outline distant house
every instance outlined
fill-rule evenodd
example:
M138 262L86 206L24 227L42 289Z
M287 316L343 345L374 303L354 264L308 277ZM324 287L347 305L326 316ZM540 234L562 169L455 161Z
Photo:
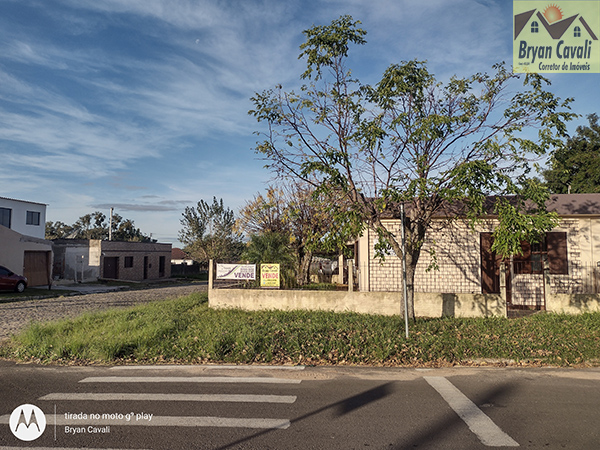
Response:
M180 248L173 248L171 255L171 264L176 265L193 265L194 262L192 258Z
M52 242L44 240L45 232L46 208L45 204L0 197L0 264L17 273L28 277L28 286L39 286L51 284L52 253Z
M53 240L54 253L53 275L55 279L82 282L96 281L100 279L133 281L156 280L171 277L171 244L93 240L66 239Z
M522 254L504 261L490 250L493 240L492 234L497 224L497 217L491 214L483 218L474 231L461 219L449 221L450 216L441 214L435 218L432 228L427 235L416 270L414 289L416 293L492 294L499 293L501 286L506 286L508 309L545 309L545 299L547 295L600 293L600 194L555 194L547 204L547 210L558 212L560 223L538 244L522 243ZM367 229L357 243L355 259L357 263L359 287L360 291L402 291L401 259L392 254L383 261L376 258L374 247L377 241L377 232ZM395 235L401 235L399 218L391 217L384 222ZM430 250L435 250L437 270L431 268ZM501 280L500 266L505 263L505 279ZM549 280L544 280L544 266L546 262Z

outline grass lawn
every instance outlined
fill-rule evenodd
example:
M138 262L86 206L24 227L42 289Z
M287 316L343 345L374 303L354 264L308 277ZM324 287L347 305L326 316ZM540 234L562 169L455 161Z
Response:
M247 312L239 310L215 310L208 308L206 293L130 308L87 314L75 319L43 324L35 324L0 347L0 357L30 361L68 363L196 363L345 364L388 366L445 366L459 364L481 364L488 360L503 360L499 363L570 366L579 365L600 365L600 314L584 314L576 316L545 314L510 320L501 318L461 319L454 318L420 319L411 325L410 338L404 339L404 326L402 318L348 313L291 311Z

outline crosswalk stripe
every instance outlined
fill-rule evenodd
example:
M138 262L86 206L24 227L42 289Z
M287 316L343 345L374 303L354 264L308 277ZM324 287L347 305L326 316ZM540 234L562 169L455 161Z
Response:
M80 447L75 447L77 448L71 447L26 447L30 450L80 450ZM98 449L90 448L86 447L86 450L125 450L127 449L106 448ZM23 450L23 447L12 447L8 446L10 447L2 447L2 450ZM146 450L144 449L135 449L138 450Z
M275 370L292 371L300 371L305 370L305 366L300 365L296 366L272 366L250 365L219 365L214 364L210 365L142 365L144 366L136 365L113 366L108 370L179 370L183 369L188 370L192 369L203 370L264 370L271 371Z
M296 402L297 396L275 395L226 394L166 394L144 393L52 393L39 398L39 400L70 401L166 401L170 402L174 401L205 402L232 402L255 403L286 403L290 404Z
M503 446L519 446L519 444L503 431L466 396L448 380L443 377L423 377L443 398L467 425L472 432L477 436L484 445L500 447Z
M68 426L75 427L92 425L97 427L114 426L140 426L163 427L229 427L244 428L267 429L286 429L290 427L290 421L285 419L249 418L209 417L177 416L152 416L151 420L133 421L135 420L126 421L122 419L80 419L74 420L70 419L66 419L61 415L56 416L56 425L61 426ZM9 424L10 415L0 416L0 424Z
M263 377L136 377L130 377L109 376L105 377L89 377L78 381L81 383L166 383L253 383L276 384L300 384L302 380L292 379L273 378Z

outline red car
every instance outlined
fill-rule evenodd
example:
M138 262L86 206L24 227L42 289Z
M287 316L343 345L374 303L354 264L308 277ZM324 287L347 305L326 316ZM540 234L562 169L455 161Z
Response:
M27 278L16 274L5 267L0 266L0 290L13 290L19 293L23 292L27 286Z

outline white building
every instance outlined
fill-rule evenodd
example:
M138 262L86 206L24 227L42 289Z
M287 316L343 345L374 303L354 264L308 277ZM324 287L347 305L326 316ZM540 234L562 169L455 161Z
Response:
M0 197L0 224L23 235L35 237L41 239L45 239L46 205L45 204Z
M0 265L7 267L11 271L27 277L29 286L51 285L52 259L53 255L51 242L44 239L45 235L46 208L45 204L0 197Z

